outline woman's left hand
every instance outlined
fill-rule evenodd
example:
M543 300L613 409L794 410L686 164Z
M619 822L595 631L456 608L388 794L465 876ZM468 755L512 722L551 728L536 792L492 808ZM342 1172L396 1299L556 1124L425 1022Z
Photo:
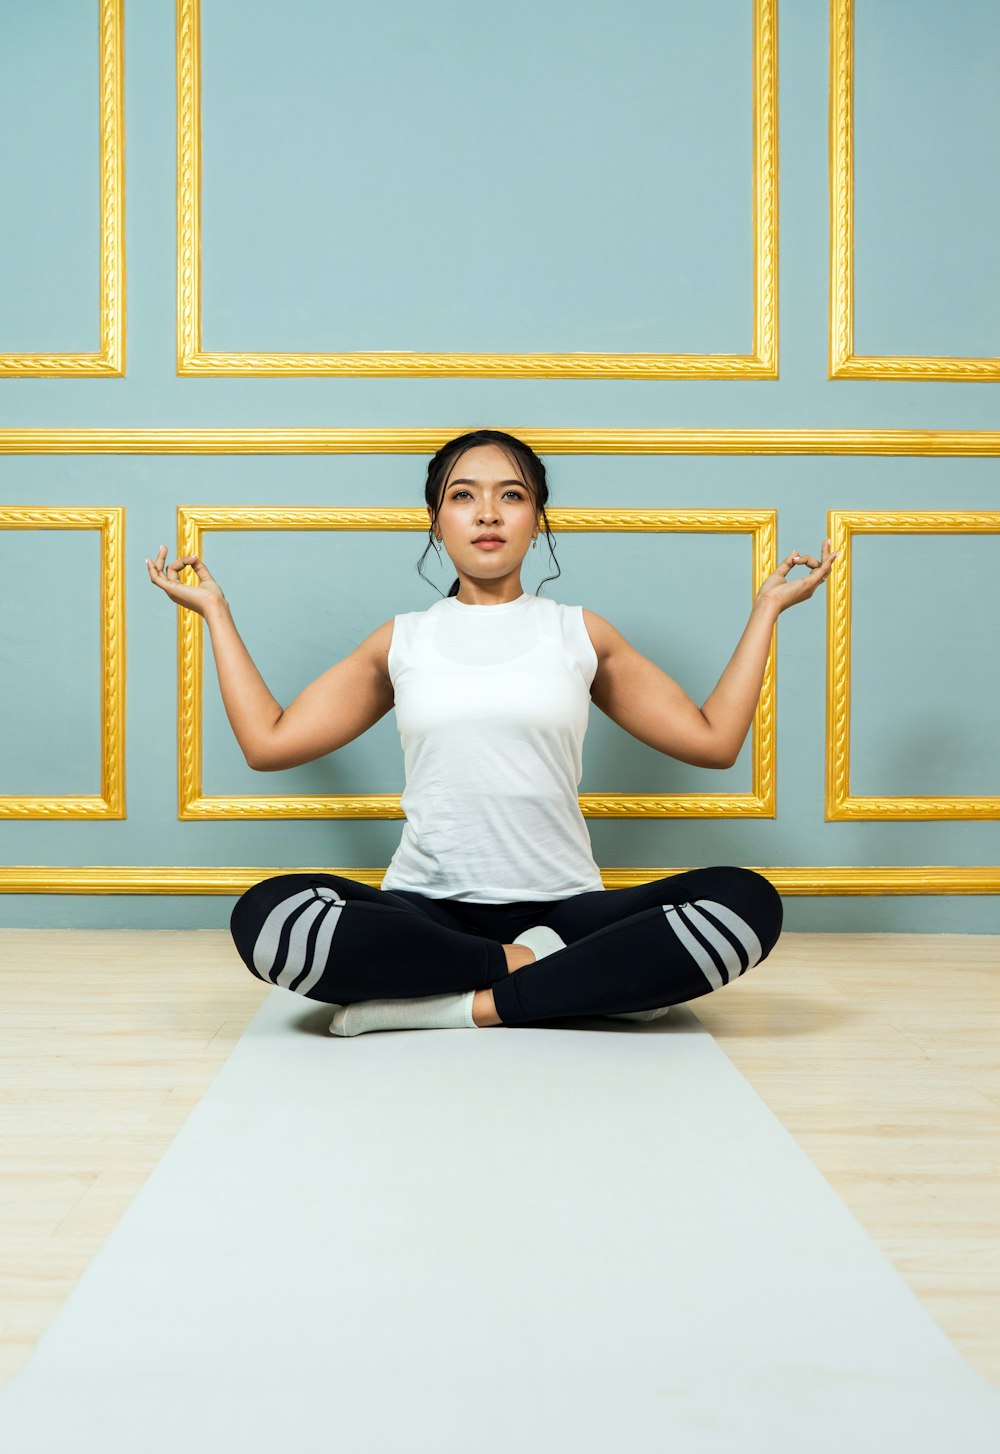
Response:
M775 606L779 612L792 605L811 597L820 584L825 581L839 552L831 552L831 543L829 539L823 542L821 560L796 552L781 562L776 570L763 581L754 599L754 606L766 601ZM810 573L805 577L793 581L786 579L790 571L796 564L805 564L811 567Z

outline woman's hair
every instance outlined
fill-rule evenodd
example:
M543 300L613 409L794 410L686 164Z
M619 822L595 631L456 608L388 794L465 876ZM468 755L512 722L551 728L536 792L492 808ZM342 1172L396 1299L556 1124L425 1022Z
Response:
M479 429L456 437L444 444L431 459L428 465L424 499L432 512L428 543L417 565L418 573L437 590L437 586L424 575L421 567L428 548L438 548L433 533L437 521L444 485L456 460L468 449L485 444L497 444L519 468L522 477L535 504L536 512L541 512L551 556L556 566L556 576L545 577L538 587L562 574L551 544L554 538L544 509L549 495L545 466L540 457L523 441L503 431L488 429ZM448 597L457 595L461 580L456 578L448 593Z

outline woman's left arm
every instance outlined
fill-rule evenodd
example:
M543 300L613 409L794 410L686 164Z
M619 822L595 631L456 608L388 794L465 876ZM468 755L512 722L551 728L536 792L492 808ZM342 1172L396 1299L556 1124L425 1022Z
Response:
M725 760L735 762L750 729L759 700L777 616L789 606L809 598L826 579L839 552L831 552L829 539L823 542L821 560L794 552L763 581L754 599L748 624L718 683L701 708L702 714L710 723L719 742L726 745ZM800 562L811 566L810 574L793 582L787 579L790 570Z

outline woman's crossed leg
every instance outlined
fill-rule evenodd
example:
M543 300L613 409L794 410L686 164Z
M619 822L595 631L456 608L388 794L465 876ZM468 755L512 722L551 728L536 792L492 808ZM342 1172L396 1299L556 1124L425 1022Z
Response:
M378 997L426 996L480 989L507 975L507 960L500 942L438 923L407 900L338 874L283 874L257 882L242 894L231 912L230 931L242 961L256 977L318 1001L341 1005Z
M783 914L780 895L763 875L739 866L714 866L683 872L624 889L589 892L546 906L534 921L553 929L567 946L527 965L490 988L500 1023L513 1024L553 1017L645 1010L688 1001L727 985L768 956L780 936Z
M782 909L779 894L763 876L742 867L710 867L680 873L626 889L588 892L562 900L516 905L469 905L397 895L333 874L283 874L252 886L238 901L231 916L231 932L242 959L256 976L314 999L342 1005L378 997L401 998L476 991L476 1024L518 1024L549 1018L646 1010L686 1001L722 987L767 957L781 933ZM510 972L508 944L530 924L545 924L563 939L565 947Z

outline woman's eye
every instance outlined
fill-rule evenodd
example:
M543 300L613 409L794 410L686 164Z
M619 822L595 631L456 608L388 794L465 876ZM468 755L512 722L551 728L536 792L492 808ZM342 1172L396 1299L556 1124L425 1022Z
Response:
M505 492L505 494L514 494L516 498L520 500L524 498L523 494L519 491L511 489ZM465 490L460 490L455 492L452 498L456 499L463 495L467 495L470 493Z

